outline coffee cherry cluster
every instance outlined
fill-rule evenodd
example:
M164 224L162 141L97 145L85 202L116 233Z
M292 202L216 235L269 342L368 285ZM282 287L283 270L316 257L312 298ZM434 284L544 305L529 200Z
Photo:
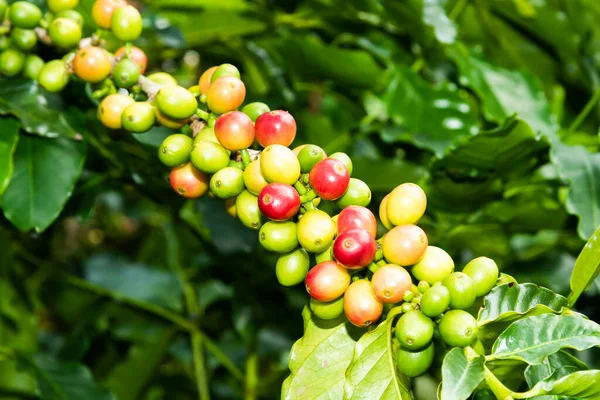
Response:
M244 100L243 84L236 67L226 64L208 69L199 80L200 95L206 97L207 113L219 115L194 136L181 133L167 137L159 149L159 159L171 169L170 182L176 193L187 198L196 198L205 194L225 200L227 211L249 228L258 230L259 241L264 248L279 255L275 267L277 279L284 287L303 283L310 296L310 307L315 316L322 319L334 319L344 314L351 323L365 328L379 321L384 312L392 310L401 315L395 326L395 345L400 372L410 377L422 375L434 361L434 333L439 331L440 345L446 347L473 346L482 352L475 318L468 310L495 286L499 275L498 266L490 259L481 256L467 264L462 272L455 272L454 260L443 249L430 245L426 234L417 224L425 213L427 201L424 191L414 183L401 184L385 197L379 207L379 218L388 231L377 240L377 218L368 208L372 194L364 182L351 176L353 167L351 159L344 153L327 154L318 146L311 144L290 148L296 134L296 123L292 115L282 110L271 111L265 103L250 103L239 110ZM322 200L335 202L342 211L333 217L317 208Z

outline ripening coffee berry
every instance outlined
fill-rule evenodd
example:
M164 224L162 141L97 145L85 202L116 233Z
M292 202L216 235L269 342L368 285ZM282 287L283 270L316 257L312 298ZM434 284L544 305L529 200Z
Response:
M473 316L467 312L462 310L450 310L444 314L438 325L441 338L446 344L452 347L465 347L471 345L477 338L478 331L477 322Z
M208 106L210 110L218 114L222 114L227 112L236 110L244 101L246 93L246 89L244 83L236 77L229 76L220 78L211 83L206 93Z
M199 86L201 95L202 94L206 94L211 83L211 80L214 73L218 67L219 66L214 66L204 71L204 73L200 77L198 86Z
M268 182L274 182L285 183L292 186L297 181L300 176L300 165L298 159L290 149L284 146L275 144L269 146L262 151L260 161L261 173Z
M439 247L433 246L428 246L421 260L412 267L411 272L416 279L420 281L425 281L431 284L437 282L441 282L454 271L454 263L449 254Z
M289 221L280 222L272 221L268 221L260 228L259 235L259 241L264 248L269 251L279 253L287 253L297 248L298 247L297 232L297 227L295 222Z
M256 138L260 145L264 147L274 144L279 144L287 147L291 145L296 135L296 123L291 114L286 111L279 110L264 113L257 118L255 124L255 128Z
M377 222L372 212L364 206L348 206L341 211L338 215L337 222L337 232L340 234L349 229L360 228L366 230L375 239L377 232Z
M117 87L124 88L130 88L137 83L141 73L140 69L138 65L135 61L128 59L123 59L117 62L113 70L112 77L114 82Z
M131 97L123 94L113 94L104 98L100 104L97 115L99 120L101 121L103 125L111 129L122 129L122 115L125 108L135 102Z
M390 195L391 194L387 194L382 200L379 207L379 216L382 223L386 229L391 230L394 226L389 219L388 215L387 214L387 206Z
M303 145L301 149L297 152L297 156L299 160L301 167L301 173L309 173L316 164L320 161L326 158L326 154L321 147L315 145L310 144L306 145Z
M79 0L48 0L47 3L48 7L52 12L57 13L65 10L69 10L75 8L79 4Z
M472 279L466 274L462 272L453 272L443 280L443 285L450 291L450 307L453 309L462 309L464 310L469 308L474 304L476 297L476 288Z
M268 218L275 221L283 221L291 218L297 214L300 208L301 202L300 197L295 188L289 185L281 183L270 183L259 193L259 207L262 213Z
M305 213L298 223L298 237L300 245L309 252L315 253L319 253L330 247L333 242L335 234L335 223L328 214L320 210L314 210Z
M171 118L160 112L160 110L156 107L154 102L152 102L154 110L156 121L161 125L167 128L172 129L179 129L183 127L187 123L189 119L185 118L186 119L175 119Z
M173 119L183 119L190 118L195 113L198 108L198 104L196 98L187 90L180 86L170 85L168 86L163 86L158 92L155 98L156 105L161 113Z
M332 301L338 298L344 294L350 285L350 275L347 269L346 269L339 264L333 261L328 261L314 266L307 274L305 280L305 286L307 291L311 297L319 301L324 302Z
M496 264L492 259L485 257L479 257L472 260L464 267L463 272L469 276L474 281L477 297L486 296L495 285L499 275L499 270Z
M268 183L263 176L261 172L260 164L260 160L254 160L245 168L244 173L244 182L247 189L248 190L255 195L259 195L264 188L268 185Z
M126 6L127 2L124 0L98 0L93 4L92 11L92 17L94 21L100 28L107 29L111 29L111 22L112 16L116 9Z
M200 142L204 141L208 141L219 144L218 140L214 131L214 127L205 126L194 138L194 144L198 144Z
M73 21L82 28L84 24L84 20L82 15L78 12L76 10L68 9L69 10L65 10L58 12L55 16L55 18L64 18L69 19Z
M314 315L319 318L325 320L330 320L335 319L339 317L343 314L344 310L344 301L343 296L337 299L329 302L321 302L312 298L310 300L310 308Z
M423 258L428 245L428 238L424 231L419 227L415 225L400 225L391 230L383 237L382 248L384 256L389 262L403 266L413 265ZM414 269L412 273L414 274Z
M205 174L195 169L191 163L186 163L186 164L173 168L170 173L169 180L172 187L180 196L187 198L199 198L207 192L208 188L209 177Z
M187 163L190 159L190 154L192 147L192 139L186 135L180 134L174 134L167 137L160 146L158 152L158 157L163 164L169 167L175 167Z
M123 111L122 118L122 124L123 128L132 133L144 133L151 129L154 125L156 120L153 106L147 102L137 102L130 105Z
M25 63L25 54L18 50L11 48L9 48L0 53L0 72L5 76L9 77L13 77L19 74L23 70Z
M229 152L220 145L220 144L209 141L203 141L194 144L190 155L191 161L194 166L201 171L209 174L213 174L226 167L229 165Z
M138 39L142 32L142 18L138 10L134 6L129 5L115 9L111 17L111 30L117 39L126 42L131 42Z
M361 268L367 266L373 259L377 249L377 245L374 238L365 229L356 228L345 231L337 236L334 242L333 249L333 253L336 260L345 267L351 269Z
M350 178L350 179L347 191L336 202L339 207L343 209L344 208L353 205L362 206L366 206L370 204L371 198L371 191L367 184L363 181L355 178Z
M276 276L280 284L284 286L293 286L303 282L309 270L310 264L310 260L307 252L303 248L299 248L279 256L276 263Z
M333 256L333 244L331 244L330 247L323 251L315 254L315 259L317 263L325 262L326 261L330 261L334 259Z
M244 113L237 111L233 111L222 115L217 118L214 128L215 134L220 144L228 150L235 151L245 149L252 145L254 138L254 127L249 117Z
M19 28L13 28L10 34L11 41L18 49L23 51L28 52L34 48L37 43L37 36L34 30L25 29Z
M416 224L424 214L426 208L427 202L426 196L423 190L417 185L413 183L404 183L395 188L390 194L387 204L387 216L393 225L412 224Z
M396 353L396 364L399 372L408 377L411 378L417 377L424 374L431 366L434 360L435 352L434 344L432 341L428 346L421 350L416 351L412 351L401 348L398 349Z
M4 21L5 16L8 9L8 4L6 0L0 0L0 21Z
M407 292L413 294L410 291L412 283L410 275L407 270L400 266L393 264L387 264L380 267L372 276L371 281L373 292L376 298L383 303L398 303L402 301L405 293Z
M78 50L73 60L73 70L78 77L87 82L96 83L104 80L110 75L111 69L111 60L108 54L104 49L97 47L89 47Z
M215 173L210 180L210 188L212 193L218 198L225 199L237 196L245 189L243 179L243 172L241 169L234 167L226 167Z
M231 64L226 63L217 67L211 77L211 83L218 79L222 77L227 77L231 76L240 79L241 76L238 68Z
M173 85L177 85L177 82L175 78L171 75L165 72L157 72L147 76L148 79L163 86Z
M51 23L48 29L48 33L51 39L53 44L62 49L70 49L77 46L82 37L82 27L78 23L71 19L65 18L56 18Z
M33 80L37 80L40 72L45 64L42 58L34 54L31 54L26 57L25 64L23 71L24 76L28 78Z
M347 289L344 295L344 311L349 321L353 324L359 327L367 327L378 321L382 314L383 310L383 304L376 299L372 292L371 286L370 282L364 279L360 279L352 283Z
M353 169L353 164L350 157L345 153L341 152L337 152L330 155L329 158L335 159L340 161L345 165L348 170L348 171L351 176Z
M144 74L146 70L148 61L147 56L144 51L139 48L135 46L131 46L130 51L129 57L126 57L126 47L124 46L120 48L115 52L115 59L121 59L128 58L133 61L137 64L140 70L140 74Z
M427 346L432 340L434 332L434 324L432 320L419 311L411 311L401 316L398 321L395 328L395 335L403 348L410 350L419 350Z
M262 225L264 221L264 218L258 207L258 197L246 190L245 190L236 197L236 206L238 218L242 223L245 226L251 229L258 230Z
M69 74L65 62L61 60L52 60L43 66L39 72L37 79L40 85L46 90L53 93L63 90L69 81Z
M309 183L316 193L324 200L335 200L341 197L346 192L350 180L350 176L347 167L340 161L332 158L328 158L317 163L312 169L309 175Z
M39 25L42 18L42 12L40 8L28 1L17 1L10 6L9 13L9 18L12 26L25 29L32 29Z
M250 103L243 107L242 112L249 116L254 123L259 116L270 111L270 109L265 103L259 102Z

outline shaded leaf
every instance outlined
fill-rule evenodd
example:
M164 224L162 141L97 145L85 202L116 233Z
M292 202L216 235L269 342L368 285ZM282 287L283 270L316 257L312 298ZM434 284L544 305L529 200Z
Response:
M379 323L377 328L364 334L356 344L352 361L346 373L345 394L343 399L361 399L365 400L376 399L412 399L410 392L410 379L399 374L390 366L387 339L387 326L391 321ZM394 373L397 377L399 385L397 392L394 380Z
M535 385L534 388L527 392L528 398L536 396L549 395L565 396L586 399L596 399L600 398L600 370L588 370L586 371L578 371L554 380L552 377Z
M234 293L233 288L221 281L212 279L200 283L197 290L198 294L198 300L199 306L205 309L209 306L216 302L220 300L226 300L231 299Z
M13 155L15 151L19 137L18 132L19 132L20 124L17 120L10 118L0 118L0 131L3 133L0 136L0 197L8 185L12 177L14 164L13 161Z
M572 355L563 350L550 355L540 364L528 366L525 371L525 377L528 385L531 388L539 382L546 380L552 377L555 380L574 372L588 369L587 365Z
M600 224L600 154L592 154L582 146L568 146L554 139L552 145L551 160L557 167L560 177L569 182L569 192L566 201L566 208L569 213L575 215L579 218L578 229L579 236L583 239L589 238Z
M91 283L111 291L118 295L167 307L176 310L182 310L181 291L179 283L175 275L170 272L138 263L131 263L121 259L107 255L97 255L88 259L84 267L84 277Z
M590 238L580 253L574 265L570 280L571 293L569 295L569 305L573 306L581 294L586 290L588 290L594 281L600 273L600 225Z
M388 192L400 184L407 182L418 182L428 175L426 169L414 163L397 158L391 159L372 160L364 158L357 158L353 160L353 171L352 176L366 182L372 191Z
M71 195L76 182L82 171L86 153L86 143L69 140L64 138L49 139L25 135L21 135L14 157L14 171L12 179L2 198L1 206L7 219L21 231L34 230L41 233L56 219Z
M554 353L563 348L570 348L578 350L583 350L600 345L600 325L577 315L565 315L543 314L545 315L533 316L519 320L510 325L498 338L493 346L492 354L488 359L515 359L522 360L530 364L539 364L550 354Z
M562 308L567 306L567 299L564 297L546 288L530 283L523 283L525 284L503 285L493 288L491 292L485 296L483 308L479 311L478 318L478 324L480 328L480 334L485 337L495 337L514 321L528 316L559 312Z
M406 142L413 143L419 147L433 151L438 157L442 157L444 153L458 143L460 139L471 136L477 133L479 129L473 116L470 105L456 91L448 86L436 87L431 86L408 67L398 66L380 99L386 106L385 115L379 114L382 108L374 107L373 99L365 98L372 104L367 109L373 119L385 119L389 117L396 127L382 130L382 139L387 142Z
M30 80L21 79L8 81L0 80L0 114L4 115L9 114L13 115L21 121L24 130L30 133L48 137L54 137L81 138L81 135L76 132L65 116L63 103L61 99L60 95L48 93L41 89L38 84Z
M465 354L466 349L458 348L454 348L448 352L444 358L442 368L442 379L441 400L466 400L477 387L484 378L484 357L480 355L470 360Z
M319 400L343 398L344 391L345 373L352 360L352 354L356 342L350 335L348 323L344 315L334 320L327 321L319 319L312 315L309 308L305 307L302 313L304 320L304 336L296 342L292 348L289 359L290 376L284 381L282 389L282 399L289 400L303 398Z

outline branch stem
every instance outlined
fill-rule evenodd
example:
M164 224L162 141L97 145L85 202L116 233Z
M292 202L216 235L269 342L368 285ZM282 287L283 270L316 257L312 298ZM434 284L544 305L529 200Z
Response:
M592 110L596 104L600 99L600 88L598 88L587 103L582 110L573 121L570 125L567 131L567 134L570 134L576 131L578 128L584 121Z

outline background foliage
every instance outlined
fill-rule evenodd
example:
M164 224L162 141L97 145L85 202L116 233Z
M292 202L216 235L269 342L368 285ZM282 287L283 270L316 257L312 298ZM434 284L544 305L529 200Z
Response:
M298 122L297 144L312 142L328 151L346 151L354 159L354 176L367 182L374 193L373 206L398 183L410 181L423 185L428 192L429 208L422 224L432 243L447 249L460 267L474 256L487 255L520 281L532 281L566 295L575 256L600 222L600 166L598 126L600 121L600 6L593 0L404 0L306 0L302 1L156 0L144 3L145 35L137 44L148 52L153 69L171 71L183 85L193 85L203 69L226 61L240 66L250 101L265 101L270 107L289 110ZM48 95L30 81L0 81L0 204L4 215L0 221L0 398L103 399L197 399L189 331L191 320L202 329L192 337L205 343L211 394L216 398L277 398L287 375L289 349L302 334L301 311L307 299L303 288L283 289L274 278L274 257L257 246L256 235L226 214L222 202L208 198L187 202L175 196L166 182L167 172L157 161L156 150L168 131L159 127L146 134L127 137L108 132L95 121L95 106L82 95L84 86L74 83L61 95ZM598 322L598 291L595 287L578 302L578 309ZM417 394L426 400L436 388L434 377L417 381ZM600 364L592 351L582 355L591 367ZM82 0L79 9L88 19L91 0ZM180 284L184 278L193 280L193 294ZM2 359L16 350L19 361ZM218 347L234 362L229 365ZM325 206L336 214L335 204ZM367 340L378 339L376 331Z

